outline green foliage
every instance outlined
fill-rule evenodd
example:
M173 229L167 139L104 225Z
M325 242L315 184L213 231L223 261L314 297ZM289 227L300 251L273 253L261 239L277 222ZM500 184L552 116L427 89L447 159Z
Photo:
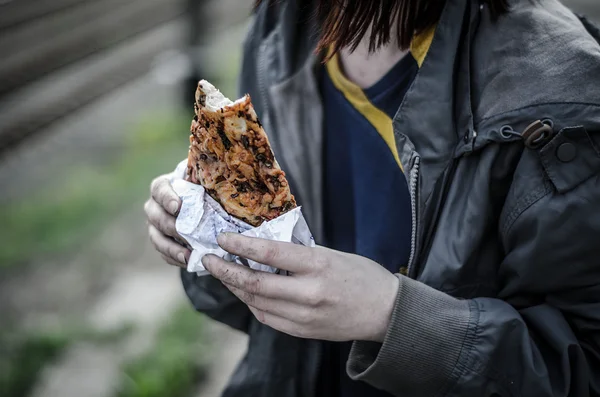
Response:
M27 339L23 341L11 341L3 340L0 349L0 395L7 397L21 397L27 394L38 374L45 364L56 358L66 345L68 341L65 335L57 334L41 335Z
M81 327L75 327L52 331L39 331L34 334L5 333L0 335L0 396L7 397L25 397L35 383L42 369L48 364L57 359L67 346L71 343L84 340L96 343L111 343L121 339L132 329L132 325L125 325L117 329L101 332Z
M156 343L150 351L123 366L124 380L118 397L184 397L189 395L204 376L204 371L207 347L202 343L202 327L203 323L202 317L186 306L174 313L174 314L159 332Z
M60 253L82 243L102 227L103 223L136 201L142 202L147 195L149 183L153 177L173 169L178 161L186 157L187 133L190 118L185 115L156 115L143 119L132 134L119 160L107 167L78 167L68 170L60 179L60 183L27 199L0 207L0 240L2 244L0 251L0 270L27 262L35 255L40 256Z

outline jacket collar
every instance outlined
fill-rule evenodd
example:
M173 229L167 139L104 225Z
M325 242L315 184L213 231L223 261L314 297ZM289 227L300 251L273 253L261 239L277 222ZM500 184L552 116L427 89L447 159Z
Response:
M471 139L473 120L470 92L470 79L460 77L469 75L469 36L473 34L477 19L478 8L469 0L448 0L437 26L431 45L422 65L411 87L408 91L394 119L395 136L402 163L410 170L416 156L420 156L421 184L421 197L426 200L433 187L433 183L446 168L454 156L457 147L466 135Z
M586 71L600 70L598 43L584 42L576 27L577 19L554 0L547 0L543 8L528 1L514 0L512 11L497 22L490 21L487 8L482 10L476 0L447 0L430 47L415 80L394 119L394 131L399 155L406 172L410 172L415 157L420 157L421 171L420 188L422 200L429 200L434 183L454 159L481 149L490 143L507 142L520 139L518 134L507 136L500 132L505 123L518 132L537 118L552 118L556 130L570 125L581 124L589 130L600 130L600 114L596 84L578 91L568 85L568 93L561 89L565 85L564 77L557 77L561 87L539 86L540 92L532 92L530 87L520 87L518 81L536 79L536 71L560 67L550 58L540 56L539 51L553 52L546 47L540 50L542 43L527 51L533 51L527 71L511 68L510 59L515 59L523 50L515 44L507 45L497 33L498 29L519 35L514 40L543 40L540 36L527 31L530 22L544 26L554 21L549 13L561 13L561 31L581 40L561 51L578 56L578 67L568 73L579 72L576 79L581 85L591 77L585 77ZM316 76L320 59L314 52L318 37L317 21L310 17L310 7L301 8L296 1L281 2L273 31L264 32L259 59L266 77L271 109L277 115L273 141L286 141L286 147L275 147L284 159L297 159L284 167L297 182L299 195L315 219L320 217L321 177L321 159L314 154L322 152L322 111ZM512 84L498 86L495 81L511 77ZM564 97L566 102L555 101L541 102L551 97ZM302 125L302 130L292 129L291 124ZM290 117L297 118L298 123L286 122ZM312 230L319 221L309 220ZM292 148L288 143L293 141L299 143ZM504 56L497 51L509 51ZM276 134L286 135L284 140ZM538 7L533 14L532 7Z
M296 190L311 217L308 221L318 243L322 234L321 206L322 180L322 107L315 70L322 59L314 54L318 36L318 28L315 21L299 15L303 12L295 1L287 1L281 7L277 25L267 36L261 47L265 49L262 60L267 66L271 102L278 135L285 135L286 145L276 145L281 157L289 160L284 165L291 179L296 181ZM416 77L393 121L395 138L402 163L409 173L416 147L421 158L422 170L429 178L423 178L421 197L427 197L437 176L446 168L448 161L452 159L458 142L464 137L456 132L472 130L473 119L471 111L460 115L455 115L455 109L471 109L469 95L461 95L459 100L467 103L461 106L454 106L456 89L455 76L460 66L460 52L466 50L462 44L466 33L471 34L471 0L448 0L436 29L431 45ZM463 29L465 15L469 24L467 30ZM468 84L468 79L460 85ZM282 140L275 137L274 142Z

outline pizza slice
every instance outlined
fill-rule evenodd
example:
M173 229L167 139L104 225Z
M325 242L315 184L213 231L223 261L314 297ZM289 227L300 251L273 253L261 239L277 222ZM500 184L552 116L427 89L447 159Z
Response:
M214 199L231 215L254 226L275 218L296 207L296 202L290 191L287 179L275 159L266 134L253 108L250 96L246 95L233 103L212 85L203 79L198 85L195 104L195 116L191 126L190 146L186 179L192 183L201 184L210 196Z

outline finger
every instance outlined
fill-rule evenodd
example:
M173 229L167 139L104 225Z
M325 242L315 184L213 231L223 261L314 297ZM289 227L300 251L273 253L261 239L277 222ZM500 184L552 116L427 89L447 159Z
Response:
M236 263L226 261L214 255L205 255L202 259L203 266L216 278L228 285L244 291L250 294L270 298L297 301L303 295L297 280L290 277L265 272L257 271Z
M299 273L309 271L313 268L313 249L296 244L249 237L233 233L223 233L218 236L218 242L221 247L228 252L241 257L251 259L257 262L281 269L290 271L294 273Z
M163 209L155 200L151 199L146 202L144 208L149 222L154 226L162 233L169 236L180 239L182 238L179 235L176 230L176 218Z
M294 302L288 301L288 300L268 298L258 295L252 294L228 284L224 283L225 286L244 303L249 306L264 312L278 316L290 320L297 320L300 322L308 321L309 312L311 309Z
M150 239L155 248L159 253L168 257L183 264L187 264L189 259L190 251L185 248L163 234L155 227L153 225L149 225L149 233Z
M164 261L170 265L178 267L185 269L187 269L187 265L184 263L182 263L171 258L171 257L161 254L161 256Z
M286 334L297 337L316 339L316 333L308 328L310 327L305 327L291 320L269 313L260 310L253 307L249 306L250 310L259 322Z
M166 176L161 176L152 181L151 188L151 195L154 200L171 215L176 216L180 208L181 200L173 189L169 180Z

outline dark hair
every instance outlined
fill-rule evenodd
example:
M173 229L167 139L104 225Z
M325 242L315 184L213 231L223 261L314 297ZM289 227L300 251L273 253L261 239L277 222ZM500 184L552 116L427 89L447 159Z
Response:
M414 35L423 32L437 23L443 10L446 0L318 0L317 17L322 23L322 29L317 51L333 47L334 53L347 46L354 51L365 35L369 34L369 49L373 51L390 42L393 33L397 36L399 46L403 49L408 49ZM493 19L508 11L508 0L482 0L489 6ZM393 23L398 20L396 32L391 32ZM258 6L263 0L256 0L255 5ZM294 0L302 3L307 0ZM278 0L269 0L271 4ZM371 25L373 29L369 32Z

